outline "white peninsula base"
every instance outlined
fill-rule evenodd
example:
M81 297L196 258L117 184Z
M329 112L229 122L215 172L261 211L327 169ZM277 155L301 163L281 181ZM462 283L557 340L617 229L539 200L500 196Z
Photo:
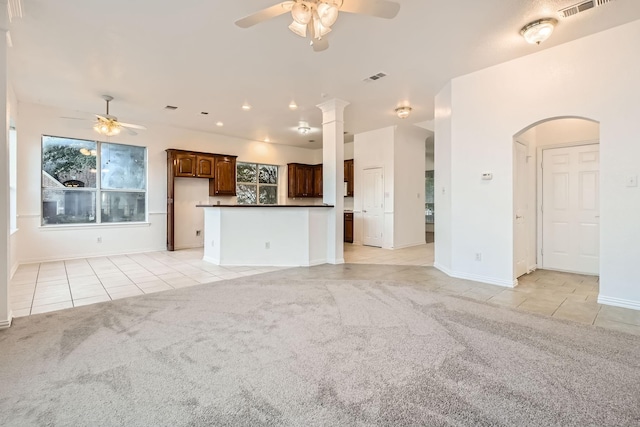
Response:
M197 205L204 209L204 261L223 266L311 266L327 263L327 225L333 206L310 206L288 205L266 206L232 205Z

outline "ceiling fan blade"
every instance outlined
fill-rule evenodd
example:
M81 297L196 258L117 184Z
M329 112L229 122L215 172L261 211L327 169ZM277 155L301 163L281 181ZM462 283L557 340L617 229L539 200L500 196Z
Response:
M132 124L121 122L118 121L117 123L119 123L122 127L129 128L144 130L148 129L144 126L140 125Z
M315 52L318 52L326 50L329 46L328 39L325 37L321 39L313 39L312 42L312 47Z
M343 0L343 4L340 8L340 12L344 12L369 15L389 19L394 18L398 13L400 9L400 4L392 1L384 0Z
M135 136L139 134L132 129L125 127L124 126L125 131L129 134L133 136Z
M286 13L291 10L292 2L288 1L285 1L272 6L257 12L244 18L240 19L235 22L236 25L242 28L248 28L259 23Z
M101 120L105 121L109 121L110 120L106 117L98 114L95 114L95 117Z
M92 119L82 118L74 117L60 116L59 118L63 119L74 120L80 120L85 121L90 120Z

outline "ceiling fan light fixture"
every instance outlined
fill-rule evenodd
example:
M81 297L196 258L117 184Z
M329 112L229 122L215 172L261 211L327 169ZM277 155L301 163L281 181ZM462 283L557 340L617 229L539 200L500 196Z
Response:
M528 43L538 45L548 39L552 33L558 21L553 18L544 18L529 23L521 29L520 33Z
M331 28L322 24L321 20L315 17L313 22L314 28L314 38L316 39L320 39L331 31Z
M106 121L100 120L94 125L93 129L97 132L102 135L109 136L114 136L120 134L121 130L121 126L119 123L111 121Z
M301 25L307 25L311 21L313 14L312 9L305 2L301 1L297 1L292 7L291 12L294 21Z
M338 17L339 8L332 2L320 1L316 7L318 16L320 21L324 27L330 27L335 24Z
M410 114L412 110L412 108L408 106L403 106L395 109L396 114L398 118L403 119L407 118Z
M289 28L292 32L301 37L305 38L307 34L307 25L301 24L297 22L294 20L289 26Z

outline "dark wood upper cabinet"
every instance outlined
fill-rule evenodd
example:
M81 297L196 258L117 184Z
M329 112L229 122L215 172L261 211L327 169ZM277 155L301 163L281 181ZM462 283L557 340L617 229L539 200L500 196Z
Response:
M313 180L314 184L313 193L314 197L323 197L323 168L322 164L313 166Z
M290 163L288 166L288 198L309 197L322 197L322 165L311 165L295 163ZM319 183L315 180L319 177Z
M196 175L196 154L180 153L175 153L174 160L175 171L174 174L175 177L192 177Z
M347 184L347 190L345 196L348 197L353 197L354 193L354 163L353 159L344 161L344 180Z
M196 155L196 166L197 164L196 173L196 177L207 178L215 178L214 167L215 156L210 156Z
M236 196L236 156L216 156L214 165L215 177L212 183L210 180L210 196Z

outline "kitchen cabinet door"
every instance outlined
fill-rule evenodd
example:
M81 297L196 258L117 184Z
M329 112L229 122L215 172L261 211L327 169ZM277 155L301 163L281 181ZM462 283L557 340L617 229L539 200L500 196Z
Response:
M197 155L196 158L196 176L203 178L215 178L215 157L211 156L207 156Z
M224 195L231 196L236 196L236 158L229 156L216 156L214 163L214 172L213 185L210 185L210 196L216 196ZM211 187L213 187L213 194L211 194Z
M180 153L175 153L175 170L174 172L176 177L192 177L196 175L196 155Z

